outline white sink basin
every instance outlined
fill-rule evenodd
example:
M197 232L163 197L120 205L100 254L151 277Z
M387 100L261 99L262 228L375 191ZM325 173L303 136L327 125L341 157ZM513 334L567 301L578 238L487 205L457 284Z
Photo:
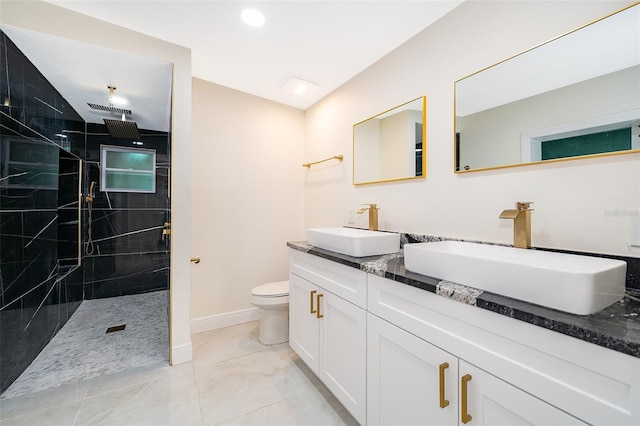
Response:
M594 313L614 303L623 297L625 288L627 262L586 256L453 241L440 242L408 244L404 245L405 266L407 270L464 285L567 312L582 315Z
M348 228L311 228L307 230L307 243L310 245L332 251L356 257L361 257L394 253L400 251L400 235L396 233L382 232Z

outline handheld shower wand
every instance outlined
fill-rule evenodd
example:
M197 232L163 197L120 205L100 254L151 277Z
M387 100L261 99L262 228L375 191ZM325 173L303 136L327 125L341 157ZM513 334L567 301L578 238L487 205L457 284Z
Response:
M95 181L91 181L89 192L89 195L85 197L85 201L88 203L92 203L94 199L94 187L96 182Z

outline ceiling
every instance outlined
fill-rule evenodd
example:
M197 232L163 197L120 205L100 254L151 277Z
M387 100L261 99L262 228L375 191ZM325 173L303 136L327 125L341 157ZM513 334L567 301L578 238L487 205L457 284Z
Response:
M298 1L134 0L46 0L50 3L192 49L192 76L304 110L343 84L463 2L459 0L369 1ZM107 104L107 84L116 85L118 94L126 97L139 127L163 131L168 124L167 112L154 112L155 121L141 122L140 114L146 113L166 95L165 75L171 64L151 61L124 53L87 45L77 49L78 43L15 29L10 37L88 122L102 122L102 117L86 106L86 102ZM292 76L317 84L317 89L300 97L282 89ZM256 28L247 26L240 18L241 11L248 7L259 9L266 17L266 25ZM74 43L74 49L60 48L65 42ZM157 77L150 78L155 64L158 69ZM20 45L30 45L30 53ZM64 61L59 56L59 51L64 51Z

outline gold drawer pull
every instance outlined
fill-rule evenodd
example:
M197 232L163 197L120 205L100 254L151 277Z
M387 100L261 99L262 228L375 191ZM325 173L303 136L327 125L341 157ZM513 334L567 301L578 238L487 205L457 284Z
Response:
M468 393L467 384L472 378L471 374L467 374L461 377L461 400L462 398L461 407L461 420L464 425L472 420L472 416L468 412Z
M323 294L318 294L317 297L317 318L323 318L323 316L321 313L321 308L320 310L321 304L321 299L323 296Z
M314 304L314 295L316 294L316 290L314 290L310 292L310 313L312 314L316 313L316 311L313 306Z
M449 400L445 399L445 371L450 365L446 362L439 365L439 402L440 408L446 408L449 404Z

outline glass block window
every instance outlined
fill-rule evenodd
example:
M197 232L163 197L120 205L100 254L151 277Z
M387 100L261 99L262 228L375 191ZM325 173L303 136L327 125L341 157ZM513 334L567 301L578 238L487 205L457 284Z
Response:
M115 146L101 145L101 176L100 191L121 192L155 193L155 173L156 151L149 149L131 148Z

